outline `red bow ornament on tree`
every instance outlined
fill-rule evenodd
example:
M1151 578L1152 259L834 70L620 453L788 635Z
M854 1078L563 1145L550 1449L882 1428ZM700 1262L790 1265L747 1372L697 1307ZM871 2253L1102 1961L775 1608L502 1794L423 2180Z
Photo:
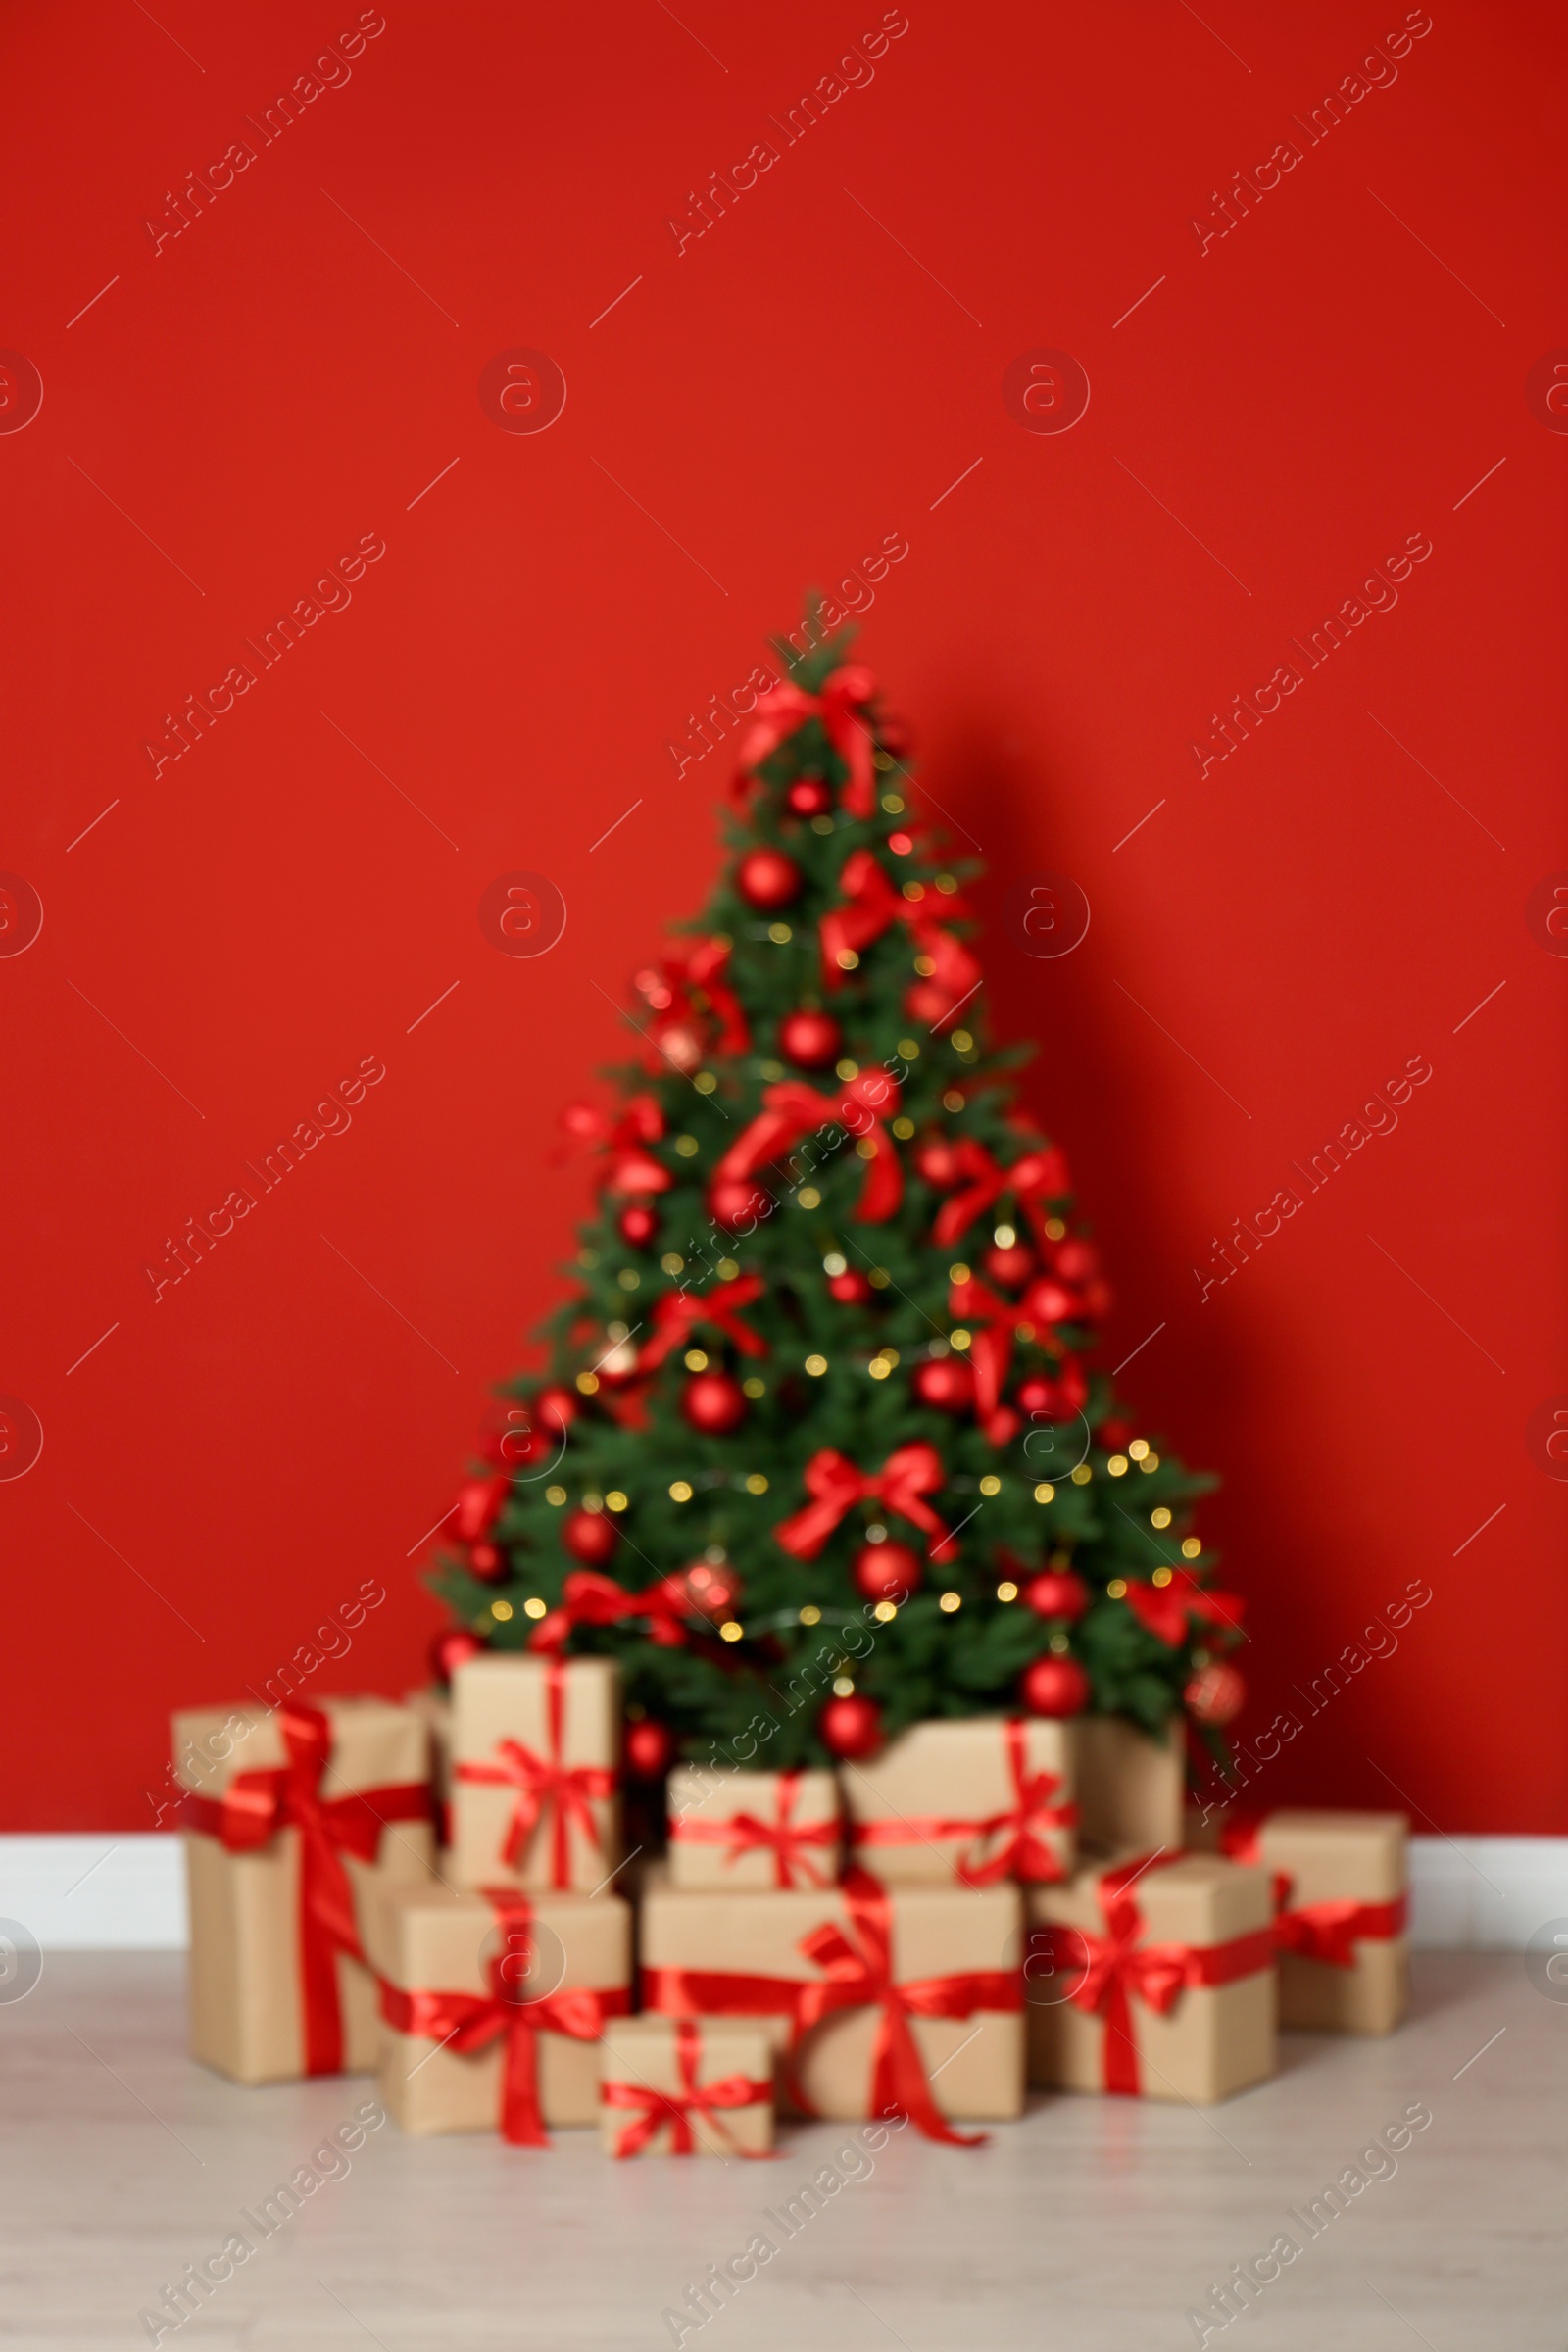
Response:
M723 2120L723 2111L772 2101L773 2084L734 2074L703 2086L697 2082L703 2044L700 2026L691 2019L674 2020L675 2053L679 2086L675 2092L662 2092L640 2079L636 2083L605 2078L600 2087L604 2105L632 2112L632 2118L619 2132L613 2153L620 2159L641 2153L666 2125L670 2130L669 2153L689 2156L697 2151L692 2115L701 2115L725 2150L748 2158L766 2159L772 2151L740 2147Z
M568 1104L561 1114L567 1145L601 1146L607 1157L598 1179L600 1188L619 1195L659 1193L671 1188L671 1173L650 1154L646 1146L662 1139L666 1131L662 1109L652 1095L630 1097L619 1119L613 1119L589 1102Z
M542 1756L514 1739L499 1741L494 1762L458 1762L455 1777L473 1784L513 1787L516 1793L501 1854L508 1867L519 1870L533 1837L549 1815L551 1827L551 1885L560 1890L571 1887L570 1839L573 1825L592 1846L602 1848L600 1831L592 1809L594 1801L610 1797L615 1789L615 1772L601 1766L566 1767L563 1757L567 1672L559 1655L551 1656L545 1681L549 1754Z
M874 1502L888 1515L902 1516L928 1534L928 1557L939 1559L951 1540L946 1525L924 1498L942 1488L946 1473L935 1447L921 1441L896 1449L877 1474L863 1473L842 1453L825 1447L813 1455L805 1468L804 1483L812 1501L774 1529L775 1541L795 1557L813 1560L852 1507L858 1502Z
M739 785L804 724L817 720L829 746L849 771L841 802L847 812L861 819L872 816L875 803L871 732L858 711L875 696L875 680L869 670L858 665L844 665L828 678L819 697L811 695L789 683L776 684L764 697L740 748Z
M929 982L956 1003L974 991L982 977L981 966L968 949L946 925L970 913L966 905L956 894L935 900L922 884L910 884L914 897L900 894L877 858L867 849L853 851L841 871L839 888L846 904L821 917L819 932L822 972L827 989L836 989L860 953L900 919L911 928L917 949L930 962Z
M334 1740L328 1716L316 1707L293 1701L279 1710L278 1723L287 1758L284 1767L240 1772L230 1781L220 1799L188 1792L181 1807L187 1828L219 1839L231 1855L257 1853L288 1828L299 1832L298 1957L307 2076L340 2073L343 2062L343 2032L337 1964L340 1952L365 1963L345 1853L370 1864L376 1860L384 1824L431 1817L431 1794L425 1783L372 1787L332 1799L321 1796L321 1782L329 1767Z
M659 965L635 973L634 984L656 1015L649 1034L662 1053L664 1031L680 1028L720 1054L744 1054L752 1043L743 1008L726 978L732 943L723 937L709 936L676 941ZM679 1067L683 1059L678 1052L672 1055ZM716 1024L716 1033L707 1036L711 1024Z
M809 1134L837 1124L857 1138L867 1163L863 1189L855 1212L857 1222L884 1222L897 1211L904 1196L901 1158L882 1122L896 1115L901 1100L899 1084L881 1067L860 1070L837 1097L824 1097L802 1082L788 1081L767 1087L762 1096L763 1109L722 1156L714 1171L714 1181L751 1179Z
M752 1274L723 1283L702 1295L681 1290L666 1293L658 1299L652 1311L653 1333L640 1353L638 1369L643 1373L657 1368L671 1352L685 1346L696 1323L708 1323L719 1329L742 1353L756 1357L767 1354L766 1343L739 1318L737 1310L762 1297L765 1287L761 1277Z
M1204 1590L1185 1568L1167 1571L1168 1580L1163 1586L1130 1578L1126 1580L1125 1602L1142 1625L1159 1640L1175 1648L1187 1639L1189 1616L1239 1631L1245 1612L1245 1598L1233 1593Z
M965 1136L954 1148L958 1186L939 1211L933 1226L933 1239L946 1248L959 1239L978 1215L994 1206L1004 1195L1012 1194L1044 1243L1051 1202L1068 1194L1070 1183L1065 1155L1054 1146L1031 1152L1004 1168L977 1139Z
M1407 1924L1408 1896L1403 1893L1382 1902L1336 1898L1294 1907L1289 1903L1294 1882L1288 1874L1271 1872L1275 1915L1273 1929L1277 1949L1347 1970L1355 1967L1357 1940L1389 1940L1403 1935ZM1260 1838L1264 1822L1255 1820L1230 1825L1221 1834L1221 1850L1231 1859L1243 1864L1263 1865Z
M700 1613L678 1576L671 1575L641 1591L632 1592L599 1572L585 1569L569 1572L564 1582L562 1602L538 1621L528 1641L529 1651L559 1656L571 1632L579 1625L604 1627L636 1618L646 1618L648 1638L661 1646L679 1646L688 1641L690 1618Z
M969 1360L974 1370L976 1416L985 1425L998 1414L1002 1391L1009 1365L1014 1338L1041 1343L1061 1352L1061 1345L1051 1326L1041 1327L1040 1306L1054 1303L1040 1295L1048 1290L1055 1294L1063 1316L1073 1311L1071 1296L1054 1283L1036 1282L1022 1303L1009 1302L976 1279L970 1278L950 1286L949 1311L957 1323L970 1329ZM1006 1433L1009 1437L1018 1424L1010 1419Z

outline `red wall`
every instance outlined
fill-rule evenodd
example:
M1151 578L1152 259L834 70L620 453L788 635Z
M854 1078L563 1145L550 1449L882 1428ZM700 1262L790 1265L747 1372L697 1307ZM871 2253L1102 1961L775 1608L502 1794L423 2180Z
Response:
M1252 1733L1288 1704L1305 1721L1258 1792L1411 1805L1446 1830L1568 1831L1559 1535L1564 1497L1528 1435L1562 1369L1562 963L1527 911L1534 887L1568 862L1561 813L1561 478L1568 452L1530 371L1568 335L1547 258L1564 49L1557 10L1454 0L1316 144L1297 125L1405 15L1325 0L1293 23L1261 0L988 12L909 0L909 26L794 145L768 127L881 14L807 0L787 13L616 0L586 15L387 3L385 27L270 145L246 128L357 11L12 7L2 99L13 228L1 338L41 371L42 410L0 443L8 786L0 862L41 895L42 934L1 965L8 1285L0 1387L39 1416L42 1457L0 1490L9 1579L7 1826L149 1827L171 1705L234 1698L369 1577L390 1594L315 1688L404 1687L437 1619L416 1571L488 1393L552 1297L586 1179L548 1157L558 1111L614 1053L627 975L707 886L725 754L674 769L686 713L741 679L799 599L901 533L909 551L875 590L861 648L915 724L935 795L988 856L998 1024L1041 1041L1031 1099L1070 1151L1120 1285L1109 1352L1141 1413L1227 1482L1207 1520L1254 1612ZM368 1055L386 1075L306 1163L156 1303L144 1267ZM185 756L155 772L143 743L368 533L385 555ZM552 876L570 915L552 955L505 958L479 932L480 892L514 867ZM1052 869L1077 878L1094 919L1072 956L1035 961L1005 932L1004 884ZM551 430L505 432L475 391L487 362L519 346L551 354L569 395ZM1073 355L1093 395L1070 431L1026 431L1002 392L1011 363L1042 346ZM1414 1056L1433 1074L1315 1195L1291 1173ZM1433 1598L1316 1718L1293 1697L1414 1579ZM1416 533L1432 551L1317 669L1292 649ZM1199 1298L1212 1238L1294 1183L1305 1203L1228 1284ZM665 220L763 138L780 160L681 252ZM1198 772L1212 714L1294 662L1302 681L1226 760ZM155 251L165 195L244 137L257 160ZM1202 251L1191 219L1289 139L1301 159Z

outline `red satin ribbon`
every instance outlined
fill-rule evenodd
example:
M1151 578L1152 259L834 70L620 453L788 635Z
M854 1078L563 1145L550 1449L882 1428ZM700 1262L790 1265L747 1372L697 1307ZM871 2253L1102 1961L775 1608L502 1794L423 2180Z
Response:
M847 812L861 819L873 815L875 803L871 733L857 711L875 694L875 680L867 668L846 664L827 678L820 696L813 696L787 682L774 686L758 705L757 717L740 747L739 784L806 722L817 719L829 744L849 771L841 802Z
M775 1541L795 1557L813 1560L851 1508L859 1501L875 1501L887 1514L903 1516L928 1534L927 1555L934 1558L950 1542L948 1527L923 1498L943 1486L946 1474L940 1457L931 1445L920 1442L895 1449L879 1473L866 1474L836 1449L821 1448L806 1465L803 1482L813 1500L774 1529Z
M848 1930L826 1922L803 1938L799 1950L826 1974L810 1981L654 1967L642 1972L644 2008L666 2013L783 2015L792 2018L792 2065L807 2034L826 2018L844 2009L874 2007L878 2010L867 2113L874 2117L905 2115L926 2137L956 2145L977 2145L989 2135L956 2133L940 2115L912 2030L912 2017L964 2019L979 2011L1016 2012L1023 2004L1019 1970L970 1971L904 1983L894 1982L891 1957L892 1906L888 1895L865 1872L853 1868L844 1879L843 1891L850 1917ZM793 2086L798 2105L811 2112L797 2081Z
M1074 1825L1079 1817L1076 1803L1054 1804L1050 1801L1061 1781L1048 1769L1030 1770L1027 1760L1027 1723L1014 1717L1002 1724L1015 1800L1013 1806L986 1817L894 1816L884 1820L854 1823L851 1835L856 1846L873 1847L971 1838L970 1852L956 1859L955 1878L968 1886L986 1886L1009 1878L1036 1884L1060 1882L1067 1875L1060 1857L1046 1832ZM987 1846L1000 1835L1004 1842L985 1859Z
M971 1328L969 1358L974 1373L976 1415L984 1423L997 1412L1010 1360L1014 1338L1061 1348L1050 1326L1044 1327L1018 1303L1007 1301L973 1277L950 1286L949 1310L956 1321ZM1071 1300L1062 1293L1063 1307L1070 1311Z
M884 1222L896 1212L903 1199L903 1164L882 1122L898 1113L901 1097L899 1084L885 1069L863 1068L836 1097L825 1097L800 1081L786 1081L767 1087L762 1094L763 1108L723 1155L714 1169L714 1181L744 1180L757 1174L809 1134L836 1123L871 1146L861 1195L854 1213L858 1222Z
M838 1824L832 1819L799 1825L791 1818L799 1798L800 1772L791 1769L778 1774L777 1817L769 1823L745 1810L720 1820L682 1816L669 1825L671 1840L725 1846L725 1866L730 1867L747 1851L764 1849L772 1851L776 1887L788 1889L801 1884L821 1888L831 1883L829 1875L819 1869L806 1848L835 1846L840 1834Z
M1142 2081L1132 2003L1134 1996L1158 2015L1168 2014L1185 1988L1224 1986L1270 1968L1276 1955L1273 1932L1265 1928L1215 1945L1140 1944L1145 1925L1133 1888L1147 1871L1181 1860L1180 1854L1136 1857L1102 1874L1097 1891L1106 1933L1102 1936L1054 1922L1034 1929L1030 1955L1049 1958L1054 1971L1080 1972L1080 1980L1068 1996L1084 2013L1103 2017L1102 2081L1107 2093L1140 2095Z
M953 1147L960 1184L939 1211L932 1230L934 1239L945 1248L959 1239L978 1216L1010 1192L1033 1223L1043 1243L1051 1201L1067 1194L1071 1185L1064 1155L1055 1147L1036 1149L1004 1169L977 1139L965 1136Z
M685 1345L695 1324L707 1323L718 1328L745 1355L765 1356L768 1347L739 1316L737 1310L762 1297L766 1285L759 1274L751 1274L720 1284L703 1295L682 1291L668 1291L658 1299L652 1311L653 1334L640 1352L638 1371L654 1370L675 1349Z
M343 2063L343 2031L337 1965L339 1952L365 1962L344 1853L374 1863L385 1823L431 1818L431 1793L427 1784L387 1784L327 1800L319 1790L334 1745L329 1719L320 1709L293 1701L279 1710L278 1721L287 1759L285 1766L236 1773L220 1799L187 1792L181 1807L186 1827L219 1839L231 1854L255 1853L291 1827L301 1834L297 1931L306 2075L340 2073Z
M847 972L839 960L841 951L858 955L900 919L909 925L918 948L933 963L932 979L958 998L972 991L983 975L976 957L945 924L971 912L958 896L905 898L894 886L885 868L869 850L853 851L841 872L839 886L845 904L823 915L818 926L824 984L830 991L842 985Z
M619 1118L614 1120L591 1102L579 1102L564 1107L561 1122L568 1144L600 1146L607 1155L599 1180L601 1188L618 1194L660 1193L670 1188L673 1180L668 1170L646 1150L648 1144L662 1140L666 1131L664 1117L657 1099L648 1094L629 1098Z
M548 1756L542 1756L514 1739L499 1741L495 1763L458 1762L454 1777L472 1784L511 1786L517 1791L501 1856L511 1868L519 1869L533 1836L548 1813L552 1832L551 1885L562 1891L571 1887L570 1832L573 1823L592 1846L603 1847L591 1801L611 1796L615 1788L615 1773L597 1766L566 1767L562 1757L566 1696L566 1666L558 1656L549 1658L546 1675Z
M1289 1903L1294 1882L1286 1873L1272 1872L1275 1939L1278 1949L1348 1970L1356 1966L1355 1943L1360 1940L1389 1940L1405 1934L1408 1914L1407 1893L1374 1903L1341 1897L1294 1907ZM1228 1826L1221 1834L1221 1849L1230 1858L1244 1864L1262 1865L1261 1835L1266 1817Z
M666 2124L670 2131L670 2154L691 2155L697 2151L692 2119L694 2112L705 2116L714 2133L732 2153L749 2158L766 2158L773 2152L740 2147L719 2112L771 2101L773 2084L734 2074L707 2085L699 2085L698 2073L702 2049L701 2028L692 2019L675 2020L675 2051L681 2087L674 2093L660 2092L646 2083L605 2079L600 2086L603 2104L635 2112L618 2135L613 2152L618 2159L640 2154Z
M535 1999L510 1982L505 1971L514 1936L527 1936L532 1925L532 1905L516 1889L482 1889L495 1910L508 1946L486 1965L491 1990L486 1994L403 1988L378 1981L380 2014L392 2029L468 2054L504 2037L499 2125L501 2136L512 2145L549 2146L539 2095L537 2036L543 2031L586 2041L601 2039L607 2018L627 2014L630 1999L625 1987L603 1991L566 1987Z
M634 1617L647 1617L649 1639L662 1646L682 1645L688 1640L688 1619L699 1612L677 1575L667 1576L644 1591L632 1592L595 1570L575 1570L564 1580L562 1603L538 1622L527 1643L532 1652L558 1655L576 1625L607 1626Z
M1162 1588L1137 1578L1126 1579L1125 1602L1145 1628L1171 1646L1178 1646L1186 1640L1189 1615L1233 1629L1240 1628L1245 1611L1245 1598L1233 1593L1205 1590L1185 1569L1171 1570L1169 1580Z

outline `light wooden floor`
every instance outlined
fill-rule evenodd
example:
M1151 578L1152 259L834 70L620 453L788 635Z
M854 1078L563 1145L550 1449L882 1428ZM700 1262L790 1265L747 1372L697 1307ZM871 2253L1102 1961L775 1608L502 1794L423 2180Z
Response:
M776 2164L605 2160L590 2133L562 2134L552 2155L506 2150L490 2139L407 2140L388 2124L170 2342L294 2352L514 2352L518 2345L638 2352L674 2341L662 2311L761 2229L780 2250L689 2343L710 2352L1157 2352L1199 2340L1184 2315L1233 2264L1253 2258L1412 2101L1433 2113L1391 2178L1373 2181L1212 2345L1270 2352L1561 2352L1568 2340L1564 2218L1568 2150L1568 2009L1536 1993L1517 1956L1418 1955L1416 2016L1392 2041L1357 2044L1293 2036L1280 2079L1210 2113L1084 2098L1044 2101L975 2154L928 2146L903 2134L790 2238L767 2221L849 2136L844 2127L793 2127ZM0 2341L12 2352L92 2352L150 2340L137 2316L188 2263L203 2259L373 2087L360 2078L245 2092L202 2072L181 2054L181 1962L162 1955L56 1955L30 1997L0 2007Z

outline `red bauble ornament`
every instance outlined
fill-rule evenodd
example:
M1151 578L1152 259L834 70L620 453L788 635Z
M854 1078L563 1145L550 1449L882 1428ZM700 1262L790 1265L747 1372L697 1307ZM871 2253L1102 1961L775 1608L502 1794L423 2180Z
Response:
M1062 1283L1050 1276L1044 1276L1031 1284L1022 1300L1023 1312L1038 1325L1048 1327L1069 1319L1074 1315L1077 1303L1073 1296Z
M1033 1714L1054 1718L1069 1717L1082 1712L1092 1692L1089 1678L1082 1667L1070 1656L1052 1654L1037 1659L1023 1672L1019 1686L1022 1702Z
M988 1250L982 1262L982 1270L989 1281L1009 1289L1014 1289L1023 1284L1035 1269L1034 1253L1022 1243L1005 1248L995 1246Z
M1107 1451L1124 1451L1135 1434L1133 1425L1122 1418L1108 1418L1100 1424L1095 1433L1097 1443Z
M832 806L832 796L826 783L821 777L801 777L789 786L786 796L786 804L792 813L805 817L827 813Z
M1228 1724L1240 1713L1247 1697L1246 1682L1240 1671L1228 1663L1214 1662L1199 1670L1186 1685L1183 1695L1188 1710L1200 1723L1216 1726Z
M480 1543L473 1545L466 1564L470 1573L480 1581L493 1583L501 1581L508 1572L508 1564L505 1556L495 1544L488 1543Z
M786 1057L802 1068L816 1069L828 1066L838 1058L843 1041L840 1025L830 1014L819 1010L798 1010L785 1017L779 1027L779 1046Z
M699 1562L677 1573L676 1582L687 1599L700 1616L716 1624L734 1614L741 1591L740 1581L728 1563L713 1564Z
M858 1694L830 1698L817 1719L818 1733L831 1754L843 1760L854 1761L865 1760L874 1754L882 1743L882 1714L875 1701Z
M1022 1597L1025 1603L1043 1617L1075 1621L1084 1614L1089 1602L1089 1589L1083 1579L1071 1571L1043 1570L1030 1577L1022 1587Z
M617 1220L618 1228L622 1238L630 1245L640 1249L648 1247L656 1238L661 1227L655 1210L644 1204L633 1204L624 1209Z
M919 1588L923 1578L923 1568L919 1555L910 1547L897 1541L886 1541L876 1544L868 1544L858 1552L852 1564L852 1574L858 1590L867 1601L901 1603Z
M710 1371L695 1376L686 1383L681 1398L681 1411L693 1428L705 1434L718 1436L734 1431L747 1416L748 1401L738 1382L725 1373Z
M960 1173L953 1145L945 1137L933 1136L922 1141L914 1151L913 1159L916 1172L935 1189L947 1191L956 1184Z
M603 1568L613 1555L618 1542L617 1530L607 1514L577 1509L568 1514L562 1527L562 1541L569 1555L585 1565Z
M553 1386L542 1389L532 1400L532 1413L538 1424L559 1436L564 1435L579 1415L580 1407L578 1398L568 1388Z
M872 1298L872 1286L864 1273L858 1269L846 1269L843 1273L829 1277L827 1286L830 1294L838 1302L849 1305L864 1305Z
M467 1628L452 1627L437 1635L431 1643L428 1654L432 1672L441 1683L448 1683L457 1667L470 1658L482 1654L486 1646L479 1637Z
M974 1379L971 1367L960 1356L951 1355L926 1361L915 1369L911 1383L913 1394L919 1401L943 1411L956 1414L964 1412L973 1404Z
M673 1734L667 1725L651 1718L630 1722L625 1729L624 1757L628 1771L637 1778L651 1781L663 1777L673 1759L675 1743Z
M1038 1374L1030 1375L1019 1384L1015 1398L1019 1407L1029 1417L1062 1421L1072 1420L1080 1411L1088 1394L1087 1379L1076 1359L1069 1357L1063 1364L1060 1374L1054 1379Z
M749 853L742 858L736 872L737 888L749 904L760 910L774 911L791 905L800 894L804 879L801 869L792 858L779 851L763 848Z
M721 1179L713 1183L709 1194L709 1205L714 1220L728 1231L750 1230L769 1213L771 1202L768 1195L750 1179Z

